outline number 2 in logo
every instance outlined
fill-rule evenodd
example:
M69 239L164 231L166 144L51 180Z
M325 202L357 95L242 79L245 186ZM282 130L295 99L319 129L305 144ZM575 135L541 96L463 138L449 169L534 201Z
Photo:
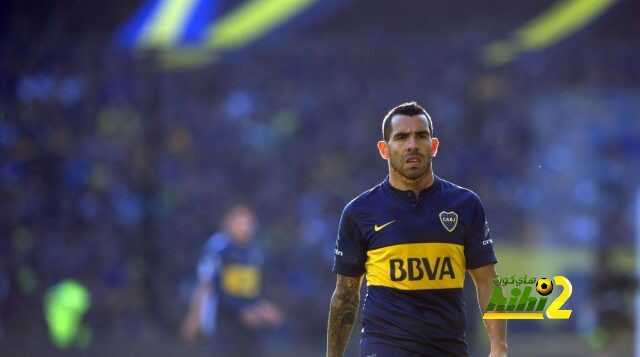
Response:
M572 309L562 309L562 307L570 297L572 294L572 286L569 280L563 276L559 275L554 277L554 281L556 285L562 287L562 291L557 298L555 298L546 310L545 315L550 319L569 319L572 313Z

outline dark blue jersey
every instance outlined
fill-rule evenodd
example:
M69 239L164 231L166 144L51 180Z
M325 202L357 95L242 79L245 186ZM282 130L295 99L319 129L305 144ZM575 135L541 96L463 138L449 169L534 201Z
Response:
M251 241L242 246L234 244L232 240L223 233L213 235L206 243L203 254L198 267L198 274L200 282L210 282L213 288L212 295L209 302L211 314L232 318L238 315L240 310L256 302L261 292L261 274L264 257L260 246L256 243Z
M367 292L363 308L363 338L372 339L429 356L467 356L463 292L465 271L497 262L481 202L475 193L436 176L433 184L418 195L410 191L402 191L392 187L387 179L380 184L363 193L346 205L342 213L336 247L333 271L342 275L359 276L366 272Z

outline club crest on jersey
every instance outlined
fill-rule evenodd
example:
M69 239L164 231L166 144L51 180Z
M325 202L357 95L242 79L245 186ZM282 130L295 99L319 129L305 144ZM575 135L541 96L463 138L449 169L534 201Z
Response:
M439 213L439 218L443 226L448 232L452 232L456 229L458 222L458 214L452 211L448 212L447 211L443 211Z

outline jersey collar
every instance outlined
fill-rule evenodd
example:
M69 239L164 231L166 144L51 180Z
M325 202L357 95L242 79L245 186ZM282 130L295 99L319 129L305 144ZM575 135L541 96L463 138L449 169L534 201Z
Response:
M438 176L434 174L434 181L432 185L425 189L419 192L418 197L412 190L404 191L396 188L391 185L389 181L389 176L386 176L382 184L383 190L387 193L405 202L412 203L416 203L423 200L427 197L440 190L441 180Z

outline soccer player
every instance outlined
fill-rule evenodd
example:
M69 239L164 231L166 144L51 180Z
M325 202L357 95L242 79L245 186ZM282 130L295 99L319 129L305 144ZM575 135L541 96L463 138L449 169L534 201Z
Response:
M385 117L382 126L383 139L377 143L379 153L388 163L388 176L383 182L361 194L346 205L340 219L333 270L337 275L336 287L331 299L328 324L327 357L341 357L344 353L359 306L361 282L366 275L367 291L363 309L360 349L362 357L447 356L467 356L463 294L465 271L469 272L475 284L481 310L487 306L491 291L492 280L496 275L494 267L496 260L482 203L475 193L434 175L432 166L440 141L433 136L433 123L427 111L415 102L395 106ZM506 325L505 320L484 320L491 346L490 357L503 357L507 356Z
M254 240L255 228L255 217L251 209L243 205L237 205L229 211L224 221L224 231L214 234L206 243L203 255L198 266L198 286L193 297L189 311L182 327L182 335L188 342L193 342L202 328L206 332L212 332L215 338L214 344L217 356L255 356L256 352L261 350L261 330L280 325L282 318L279 309L269 302L261 298L261 275L263 259L263 252Z

